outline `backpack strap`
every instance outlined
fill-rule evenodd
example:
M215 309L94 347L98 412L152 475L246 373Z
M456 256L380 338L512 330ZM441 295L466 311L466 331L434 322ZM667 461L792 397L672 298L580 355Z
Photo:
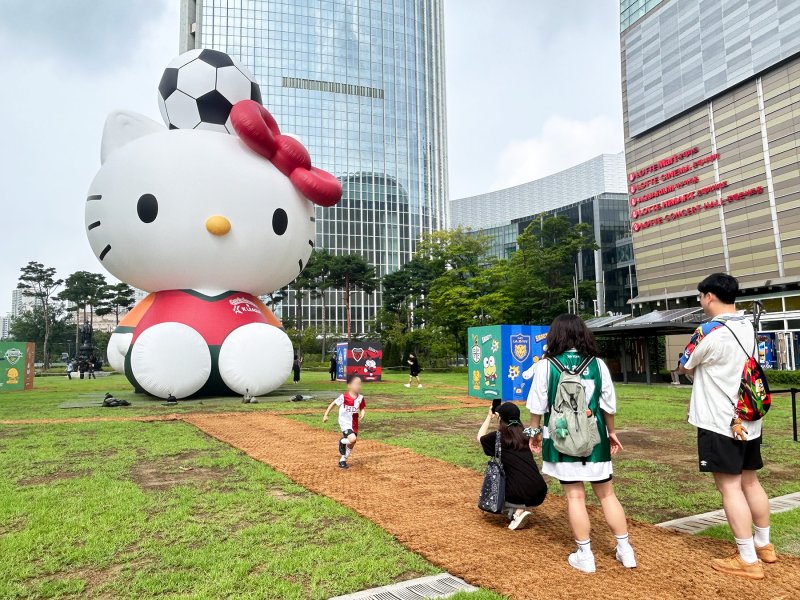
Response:
M494 458L501 462L501 434L498 430L496 433L495 451Z
M582 362L575 368L568 368L561 363L556 357L548 356L547 360L557 369L560 374L566 372L573 374L578 374L583 372L595 359L595 357L591 356L584 358Z
M747 358L754 358L757 348L757 333L754 339L754 349L752 353L749 353L745 348L731 328L727 324L724 320L717 321L729 331L739 346L745 354Z

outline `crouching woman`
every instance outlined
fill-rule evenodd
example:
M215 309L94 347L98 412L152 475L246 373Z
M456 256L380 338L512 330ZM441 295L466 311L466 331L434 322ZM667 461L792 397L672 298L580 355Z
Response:
M517 530L526 524L531 514L529 509L543 504L547 491L547 486L535 463L528 441L523 432L519 408L512 403L506 402L499 406L494 413L490 410L478 433L477 438L487 456L494 456L497 434L501 435L501 460L506 476L505 511L510 519L509 529ZM488 430L493 421L498 421L498 429L489 434Z

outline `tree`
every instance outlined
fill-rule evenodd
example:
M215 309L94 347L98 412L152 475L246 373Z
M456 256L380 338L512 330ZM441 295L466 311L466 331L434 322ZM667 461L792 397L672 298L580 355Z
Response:
M446 271L444 264L429 257L416 254L412 260L405 264L398 270L383 277L381 282L383 291L383 309L394 314L403 322L406 329L411 329L424 324L429 306L428 297L431 286L437 277L442 276Z
M58 296L60 300L71 302L75 305L76 315L76 352L79 345L80 327L83 322L90 320L87 316L87 308L99 302L102 307L105 294L106 283L104 275L83 271L77 271L68 276L64 282L64 288Z
M328 285L342 290L346 316L346 328L347 340L352 339L350 302L352 292L359 290L368 294L374 292L378 284L374 269L363 256L351 254L351 255L332 256L329 266Z
M119 325L120 311L128 311L135 305L135 290L127 284L122 282L117 284L106 286L102 294L103 300L100 306L95 311L98 316L100 316L114 312L116 325Z
M56 290L62 285L63 280L56 278L56 271L54 267L46 267L41 263L32 261L22 268L17 287L25 296L34 298L36 306L40 307L43 324L43 338L42 342L44 369L49 368L49 343L52 307L52 300Z
M45 327L45 321L43 309L40 305L37 305L13 319L10 326L10 335L13 340L32 342L36 344L37 354L41 353L42 359L49 367L48 354L44 349ZM71 316L64 311L62 307L53 305L48 313L48 344L64 344L64 352L72 349L68 347L70 343L72 325Z
M507 296L512 300L509 315L511 321L523 323L547 323L566 310L567 300L574 297L576 265L582 252L592 252L597 249L590 226L586 224L572 225L565 217L550 217L534 220L518 238L518 250L510 257L506 288ZM595 293L594 282L584 281L579 286L580 297L588 299L593 298Z

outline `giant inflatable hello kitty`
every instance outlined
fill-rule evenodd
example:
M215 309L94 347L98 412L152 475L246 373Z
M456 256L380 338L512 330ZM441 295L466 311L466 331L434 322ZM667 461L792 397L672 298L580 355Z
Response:
M297 139L281 134L277 124L265 107L250 99L235 103L229 116L237 135L197 129L169 129L141 115L127 112L113 112L106 121L101 148L102 167L89 188L86 206L86 226L91 247L103 266L116 277L150 293L122 320L110 339L107 360L117 371L124 372L136 389L158 397L182 398L196 394L264 394L282 385L292 368L293 348L279 321L257 297L289 284L302 270L314 246L314 205L332 206L341 198L341 183L330 174L312 167L308 153Z

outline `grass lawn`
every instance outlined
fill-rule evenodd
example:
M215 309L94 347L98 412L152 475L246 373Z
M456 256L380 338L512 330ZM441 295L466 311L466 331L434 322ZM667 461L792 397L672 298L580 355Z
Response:
M436 567L406 550L379 528L330 500L311 493L250 458L180 422L112 422L0 426L0 598L97 597L148 598L324 598L436 572ZM690 388L630 385L618 387L619 405L618 426L625 449L615 464L617 490L630 516L654 523L721 507L710 477L697 473L693 429L684 422ZM211 398L187 401L168 408L158 400L133 394L125 378L115 375L91 381L56 377L38 378L33 391L0 394L0 419L65 419L102 416L115 417L206 411L298 411L294 418L320 428L322 411L344 385L328 382L328 373L305 371L299 385L287 384L255 405L244 405L236 398ZM424 389L404 389L405 373L389 373L384 383L367 385L368 413L362 431L364 438L380 440L480 472L487 462L474 438L486 409L464 408L457 401L466 391L466 374L423 372ZM800 444L792 443L788 398L778 396L766 421L763 482L770 496L800 491ZM774 516L773 538L781 551L800 554L800 510ZM130 408L104 409L97 405L106 391L133 402ZM456 597L466 600L496 600L502 597L484 590ZM432 406L453 406L440 411L392 412ZM707 534L731 539L725 526L708 530ZM295 393L315 397L310 401L288 402ZM82 408L58 408L64 403L84 404ZM551 482L551 491L559 493L557 482ZM335 429L335 419L323 427Z
M0 434L0 598L102 597L147 598L159 596L203 598L322 598L437 572L432 565L401 547L383 530L332 501L304 490L260 463L180 422L158 423L98 423L4 427Z

